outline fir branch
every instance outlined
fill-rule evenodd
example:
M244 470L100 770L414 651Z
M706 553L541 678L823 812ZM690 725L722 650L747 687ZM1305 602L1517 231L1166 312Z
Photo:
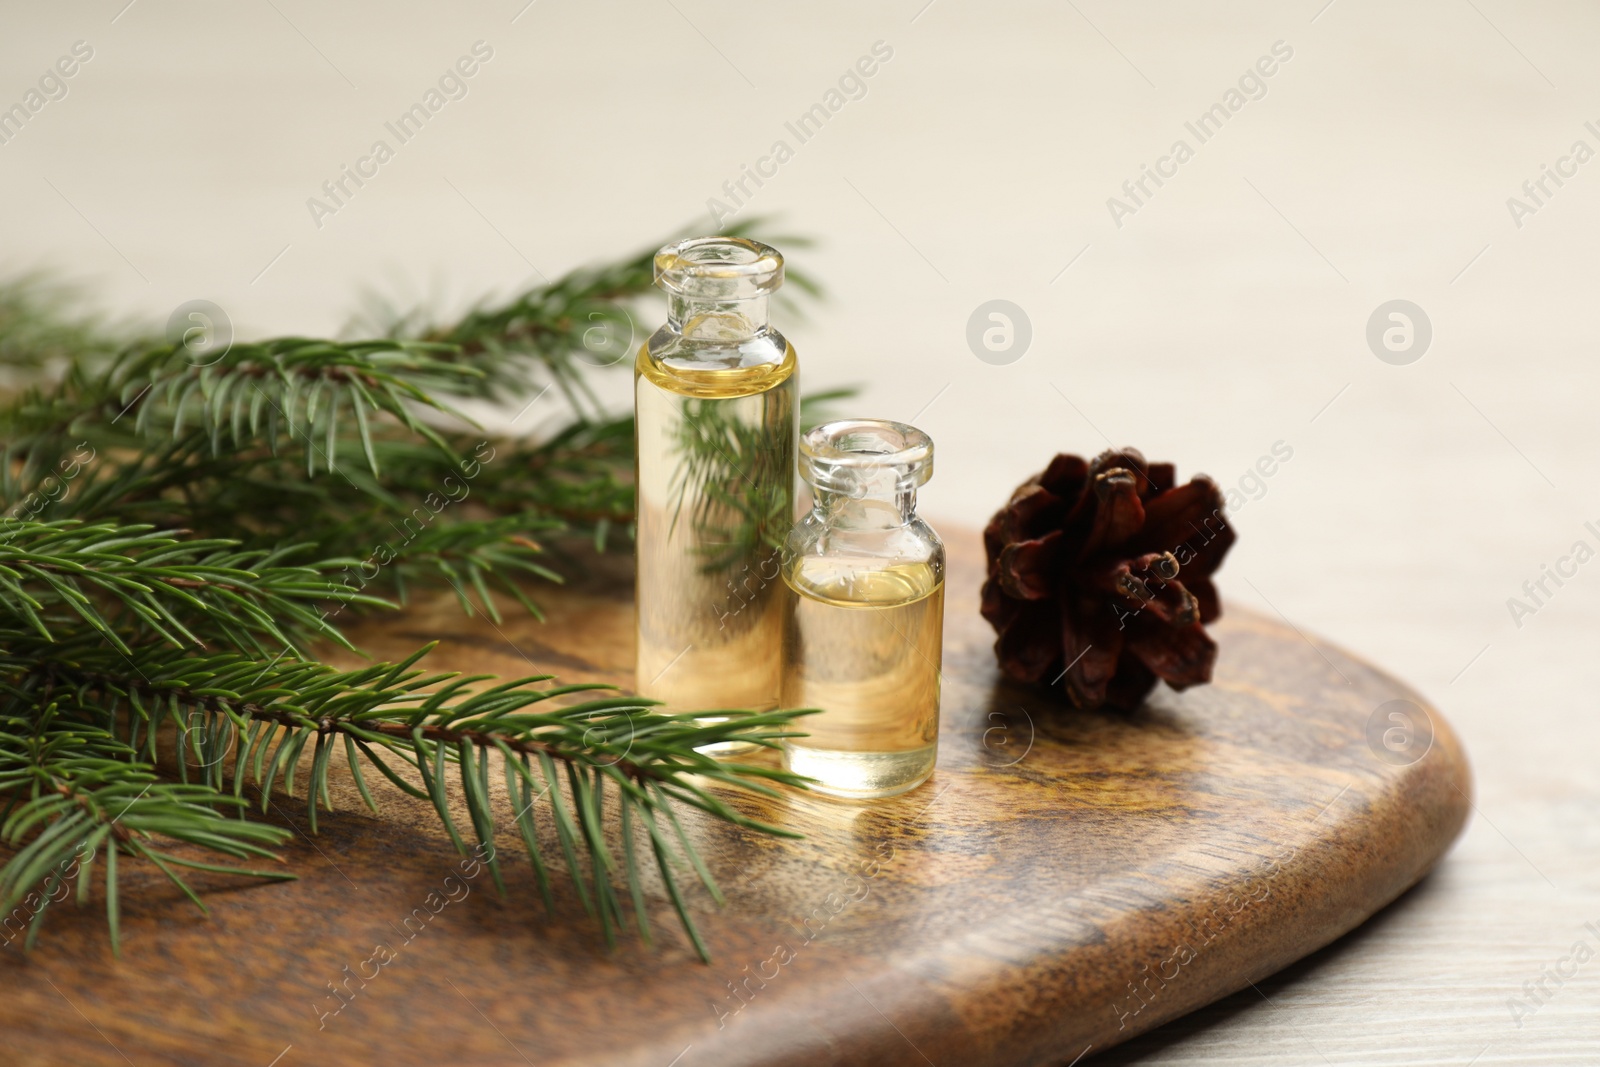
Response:
M581 427L542 444L489 446L485 440L453 435L447 445L465 458L453 461L432 446L400 441L380 448L385 474L382 482L344 463L358 446L347 441L339 452L341 477L306 481L294 462L264 452L211 458L208 444L197 435L131 456L64 465L54 488L15 489L15 512L28 519L56 521L63 515L171 530L181 525L196 526L247 549L266 550L296 538L315 543L341 611L349 605L347 590L357 590L405 601L408 588L417 582L453 585L464 603L500 620L494 598L483 595L486 584L538 614L518 579L561 580L545 561L545 541L564 532L603 543L606 532L632 521L632 487L623 480L614 453L623 446L631 453L631 437L580 457L593 433ZM0 538L18 525L0 520Z
M470 365L435 357L451 351L448 346L382 340L346 343L286 337L257 344L234 345L214 362L196 367L181 344L134 353L118 360L106 375L105 391L114 391L122 411L135 408L135 432L146 435L157 419L177 439L191 419L206 433L213 456L221 453L224 437L233 449L262 440L275 452L286 438L303 446L308 477L319 464L332 473L332 455L341 436L341 412L354 420L369 469L376 476L380 471L372 440L371 419L387 416L408 431L446 449L443 438L411 412L414 404L470 421L431 393L482 375Z
M320 663L286 658L272 662L226 652L198 658L152 643L119 660L89 641L43 659L36 648L0 654L0 695L25 704L47 686L60 714L77 714L80 726L153 766L159 759L160 726L173 726L205 772L204 792L183 794L197 803L238 801L248 780L260 791L263 811L276 787L293 795L297 767L309 745L314 755L304 789L312 832L320 809L332 811L331 768L335 752L343 758L366 805L377 812L363 764L403 790L431 801L458 851L469 851L450 810L453 796L466 806L473 837L497 858L497 832L511 828L521 839L542 885L550 862L537 841L535 801L548 795L553 816L590 853L587 871L571 848L560 856L581 897L597 901L606 936L624 920L611 880L621 872L630 899L643 899L639 871L616 862L601 815L607 794L645 828L676 824L675 805L696 807L732 824L793 836L730 808L709 786L732 786L772 794L765 782L802 783L797 775L769 767L720 761L700 750L710 745L746 741L769 748L796 734L787 728L799 712L725 712L726 720L707 724L695 714L661 714L652 701L617 694L561 704L558 698L613 689L599 684L544 686L551 676L531 676L477 689L488 678L426 673L413 668L431 644L404 661L341 672ZM674 901L682 901L675 871L688 865L715 894L714 885L687 837L661 838L656 868ZM0 871L0 893L11 879L25 886L59 854L40 845ZM500 761L512 817L498 820L487 785L490 763ZM29 808L36 818L16 823L13 841L53 814L58 822L71 812L59 804ZM170 814L171 836L202 845L205 828ZM681 918L699 952L706 951L692 921L680 905ZM566 768L568 798L561 797L557 763ZM126 720L126 742L113 737L120 718ZM489 861L498 885L502 879L498 858ZM647 919L635 905L635 921L647 932ZM121 788L142 777L120 774ZM416 772L409 780L398 772L402 764Z
M366 553L338 574L339 588L335 595L342 609L350 603L366 604L374 586L406 604L410 585L432 581L450 586L468 617L481 612L497 623L503 621L491 590L491 585L540 619L543 615L524 589L521 579L531 577L560 584L562 576L543 562L545 549L532 535L565 529L561 523L529 513L479 520L457 520L425 526L431 512L419 506L411 517L397 523L375 512L366 523L354 524L334 533L339 543L367 546L354 551Z
M84 314L81 310L84 291L43 274L35 273L14 278L0 288L0 368L36 372L58 371L66 365L92 365L111 357L133 332L125 325L108 323L98 316Z
M284 563L307 546L289 544L270 551L236 551L233 542L217 539L182 540L146 527L24 520L13 524L0 539L0 613L25 623L47 641L56 639L51 617L70 611L124 655L130 651L126 634L147 631L175 646L206 646L207 639L229 646L265 652L262 637L290 647L309 633L352 647L313 607L338 591L324 573L348 561L329 558L298 567ZM388 606L381 599L343 589L340 597L376 606Z
M281 845L290 835L280 828L228 818L218 809L243 802L204 786L162 781L151 764L133 758L133 750L99 727L63 718L57 703L28 715L0 714L0 792L11 797L0 830L0 840L19 849L0 871L0 936L9 943L26 922L25 948L32 946L47 908L65 897L66 884L75 881L80 904L89 898L92 865L103 852L106 914L114 948L121 944L117 852L149 860L204 912L204 904L174 867L183 867L269 879L293 878L286 872L224 866L166 852L165 840L180 841L236 860L277 859L270 846Z

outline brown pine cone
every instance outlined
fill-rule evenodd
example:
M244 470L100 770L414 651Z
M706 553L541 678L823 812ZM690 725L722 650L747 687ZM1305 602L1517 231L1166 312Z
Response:
M1076 455L1058 454L1045 471L1021 485L983 531L989 567L980 610L997 631L996 653L1003 673L1020 681L1054 684L1064 678L1067 694L1077 707L1137 708L1159 678L1176 690L1210 681L1217 647L1202 627L1222 613L1211 577L1235 540L1218 486L1202 475L1177 488L1173 464L1148 464L1137 449L1104 452L1089 463Z

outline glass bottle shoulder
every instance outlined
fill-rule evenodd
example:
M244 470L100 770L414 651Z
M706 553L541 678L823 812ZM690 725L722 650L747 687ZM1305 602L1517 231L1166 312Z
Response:
M764 392L792 380L798 370L795 348L777 331L769 330L727 346L713 346L687 341L675 331L663 326L641 346L636 360L635 373L663 390L686 396L704 398L721 398L743 396Z
M909 603L936 592L943 584L946 564L944 547L934 530L918 517L901 525L863 529L838 529L813 510L795 525L787 542L784 572L786 580L799 593L831 602L881 605Z

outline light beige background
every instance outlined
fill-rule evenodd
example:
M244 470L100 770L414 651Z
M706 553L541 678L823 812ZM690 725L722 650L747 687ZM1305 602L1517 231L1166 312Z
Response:
M1112 1062L1261 1064L1593 1064L1600 1055L1600 961L1590 962L1519 1029L1506 1003L1600 920L1600 726L1596 722L1600 561L1587 564L1518 628L1506 602L1597 523L1594 323L1600 160L1587 163L1518 228L1505 201L1600 122L1600 11L1572 0L1344 0L1285 3L740 3L711 0L420 4L99 0L93 3L6 5L0 17L0 106L10 106L78 39L95 55L0 153L0 268L51 266L88 283L103 307L160 321L180 301L203 296L224 306L242 335L339 329L365 288L449 310L641 246L706 215L706 201L782 137L798 150L741 213L775 213L822 244L792 258L828 286L830 299L781 324L801 350L808 385L863 383L859 411L918 421L939 443L925 510L936 519L975 526L1055 450L1094 452L1114 439L1234 485L1280 440L1294 453L1235 517L1243 537L1221 578L1225 593L1341 642L1415 682L1463 733L1478 772L1477 816L1439 872L1362 932L1262 986L1111 1055ZM360 155L478 39L494 58L335 215L315 226L305 200ZM1206 110L1279 40L1294 51L1250 103L1119 228L1105 204ZM1411 366L1380 363L1363 338L1370 313L1395 297L1417 302L1433 322L1433 345ZM995 297L1026 309L1034 339L1013 365L981 363L963 338L970 313ZM879 40L894 54L814 140L799 146L784 129Z

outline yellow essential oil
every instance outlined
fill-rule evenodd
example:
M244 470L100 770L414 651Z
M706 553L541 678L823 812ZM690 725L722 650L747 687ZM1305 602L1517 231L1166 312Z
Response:
M784 576L795 596L785 642L786 672L782 701L785 707L821 707L826 713L802 721L799 727L811 736L793 741L787 751L791 770L819 779L829 791L861 796L879 796L909 788L925 780L934 768L937 746L944 585L942 577L929 564L915 564L852 575L831 575L828 568L799 561Z

